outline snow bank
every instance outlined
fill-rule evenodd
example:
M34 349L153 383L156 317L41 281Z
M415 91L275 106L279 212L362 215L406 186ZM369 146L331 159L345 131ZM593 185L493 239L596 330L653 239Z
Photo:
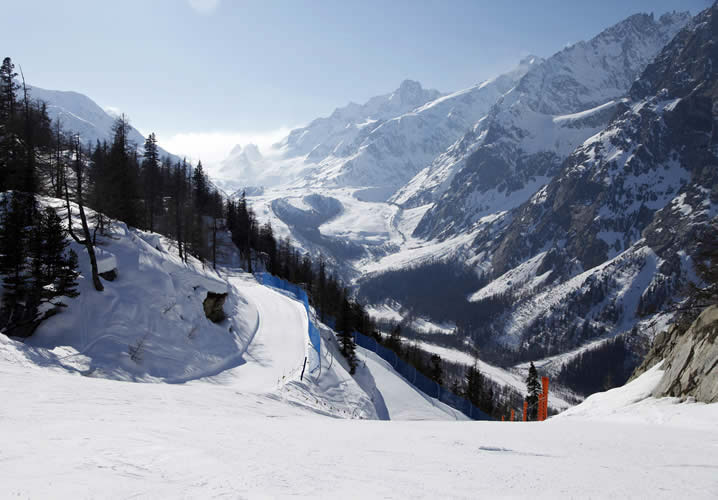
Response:
M71 246L80 256L79 297L68 302L68 307L61 313L43 322L33 336L27 340L24 353L34 359L39 357L86 375L124 380L179 382L214 374L240 362L241 356L255 332L258 320L257 310L237 288L230 286L227 280L194 259L185 264L179 257L174 242L158 235L129 228L124 224L114 222L109 225L105 235L98 234L97 254L100 273L117 268L120 274L113 282L102 279L105 290L98 293L92 286L89 259L83 247L71 241ZM205 317L203 302L210 291L229 294L223 307L229 319L215 325ZM64 204L59 200L45 198L41 202L56 208L61 217L66 218ZM62 355L54 356L50 353L64 345ZM77 219L77 207L73 206L73 213Z
M715 431L718 420L718 404L697 403L690 399L683 401L678 398L655 398L650 395L663 377L662 363L659 363L639 377L623 386L604 392L591 395L582 403L554 417L549 421L582 420L652 424L657 424L695 429L709 429Z

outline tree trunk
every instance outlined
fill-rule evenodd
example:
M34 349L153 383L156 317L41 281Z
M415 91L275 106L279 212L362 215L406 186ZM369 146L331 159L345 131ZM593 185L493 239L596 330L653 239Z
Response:
M213 232L213 269L216 270L216 248L217 238L216 240L217 232L217 221L215 217L214 219Z
M84 240L80 240L74 232L72 225L71 204L70 206L69 192L65 176L65 184L64 182L65 192L66 206L68 218L68 231L73 239L79 244L83 244L86 248L90 259L93 284L97 291L103 291L104 287L100 281L92 237L87 222L82 199L82 169L80 156L81 152L78 137L76 145L76 156L77 165L76 169L77 191L77 202L79 209L84 236Z

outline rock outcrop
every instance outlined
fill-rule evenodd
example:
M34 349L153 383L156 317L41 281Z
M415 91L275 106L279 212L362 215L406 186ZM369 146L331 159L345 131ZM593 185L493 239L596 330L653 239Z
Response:
M226 293L221 293L207 292L207 296L203 303L204 311L207 318L214 323L222 322L226 317L223 307L228 294Z
M653 396L693 397L697 400L708 403L718 402L718 306L711 306L704 310L702 314L685 330L675 326L657 335L651 348L643 363L634 374L634 378L647 370L662 360L665 372L660 382L653 392Z

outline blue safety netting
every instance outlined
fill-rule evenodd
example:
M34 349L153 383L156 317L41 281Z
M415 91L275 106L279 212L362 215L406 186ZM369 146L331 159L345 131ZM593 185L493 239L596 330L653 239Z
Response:
M424 375L415 368L398 357L396 353L377 342L374 338L355 332L354 336L356 344L375 353L390 364L398 373L415 387L429 396L435 398L475 420L494 420L491 416L476 407L468 400L452 392Z

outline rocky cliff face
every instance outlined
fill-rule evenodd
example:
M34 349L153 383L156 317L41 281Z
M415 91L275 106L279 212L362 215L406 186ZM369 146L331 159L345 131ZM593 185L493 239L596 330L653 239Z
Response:
M659 19L643 14L633 16L606 30L587 42L580 42L565 49L528 71L515 88L500 99L487 116L426 170L433 173L420 174L433 181L418 185L413 180L414 192L398 200L409 206L435 201L434 205L424 216L413 234L425 238L447 237L468 230L484 216L516 208L559 172L563 160L581 143L607 126L611 119L625 110L622 99L628 92L634 80L690 18L688 13L665 14Z
M662 361L665 372L658 386L654 389L653 396L658 397L670 396L677 397L692 397L699 401L710 403L718 402L718 306L711 306L704 310L702 314L686 329L675 326L657 335L651 348L643 363L634 374L634 378Z

